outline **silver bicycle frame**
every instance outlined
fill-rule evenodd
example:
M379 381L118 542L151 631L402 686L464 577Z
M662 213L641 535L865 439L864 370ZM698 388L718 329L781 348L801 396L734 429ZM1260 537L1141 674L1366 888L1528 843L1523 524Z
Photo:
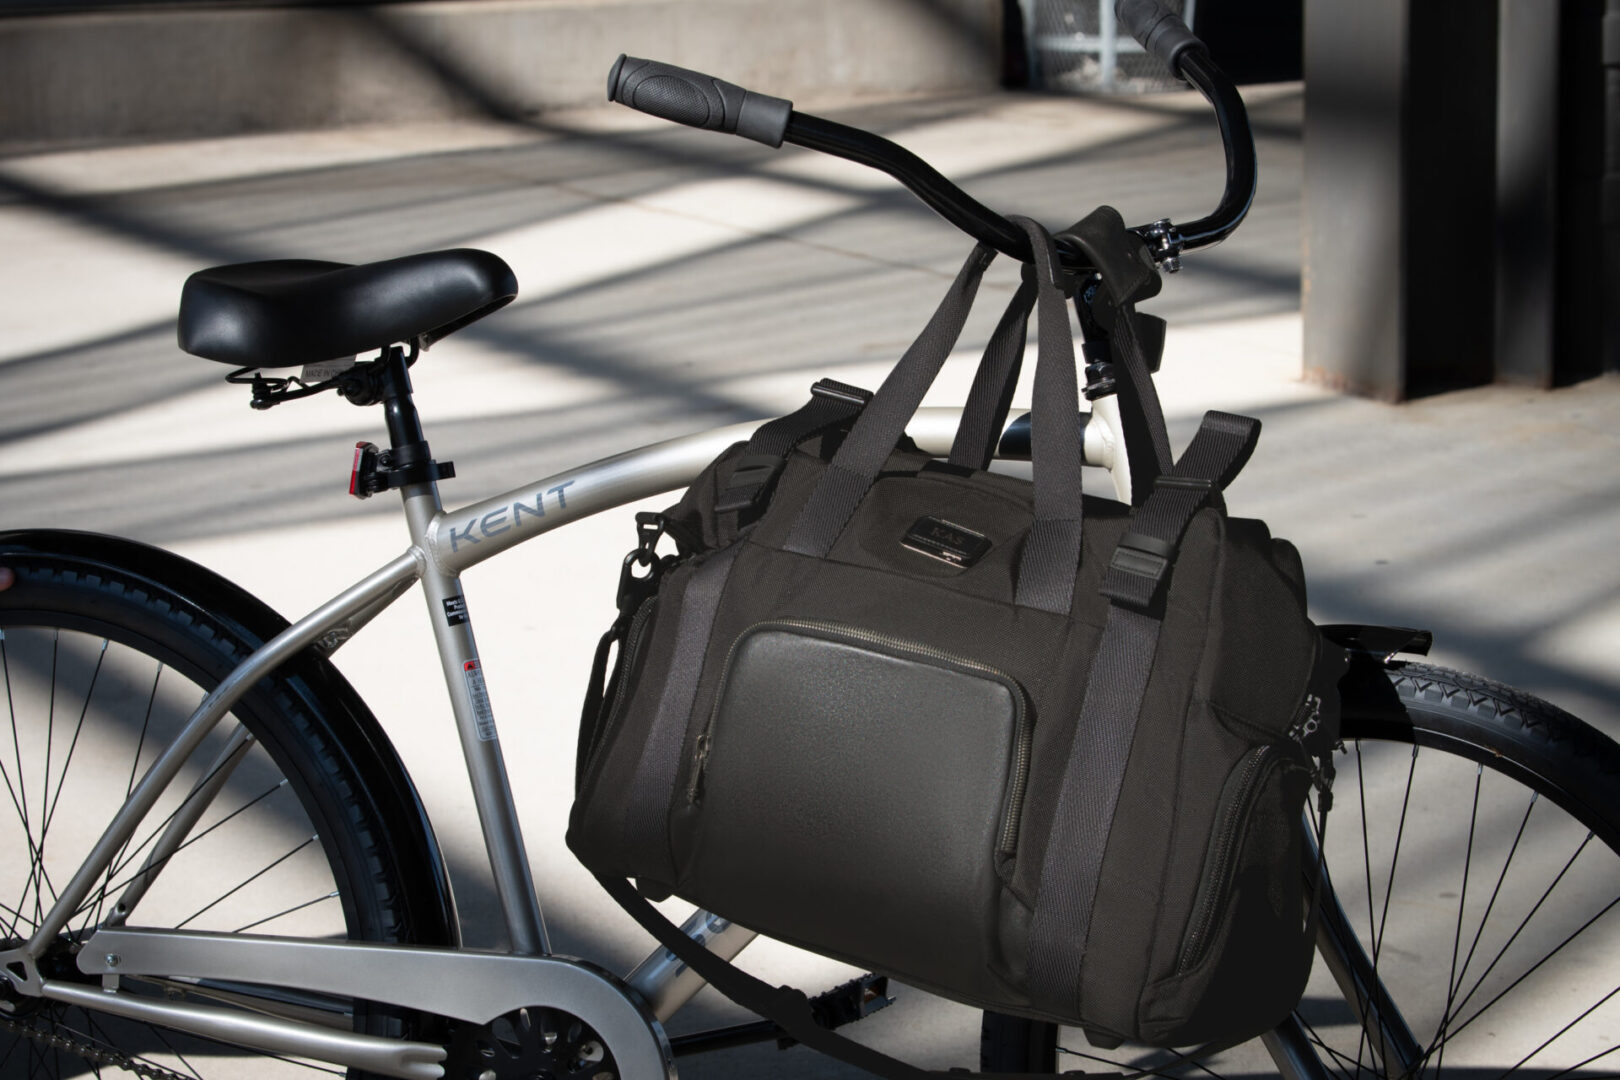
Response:
M453 511L443 511L435 483L408 485L402 492L411 541L409 549L293 624L253 653L203 700L179 734L149 768L29 941L0 955L0 973L17 991L239 1044L417 1080L442 1076L443 1046L357 1034L308 1021L132 995L118 989L123 978L223 981L288 987L338 998L360 998L483 1024L520 1007L553 1006L585 1017L607 1041L643 1052L619 1064L632 1080L671 1075L670 1055L659 1025L701 989L703 982L666 952L655 952L623 982L577 961L551 960L541 907L532 879L472 629L457 579L463 570L572 521L685 486L728 445L749 438L759 421L670 440L564 472ZM312 643L336 647L416 583L421 582L473 790L474 802L511 944L507 953L201 932L124 929L120 924L143 893L151 875L138 875L109 922L85 943L76 961L82 972L103 977L103 990L41 977L37 964L193 752L250 686ZM1086 463L1111 469L1117 495L1130 497L1117 412L1111 397L1097 401L1084 440ZM739 952L755 934L699 910L687 923L687 932L727 959ZM961 414L957 409L922 409L907 430L921 450L947 454ZM177 846L221 785L205 781L189 794L159 846ZM227 772L247 742L240 730L216 763Z

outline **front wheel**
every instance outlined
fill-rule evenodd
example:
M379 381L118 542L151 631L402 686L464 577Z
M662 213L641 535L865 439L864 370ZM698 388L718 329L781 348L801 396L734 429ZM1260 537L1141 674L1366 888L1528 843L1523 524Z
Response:
M1317 964L1294 1019L1325 1075L1346 1080L1438 1077L1445 1070L1469 1080L1515 1076L1555 1080L1620 1075L1620 843L1620 746L1556 706L1502 685L1422 663L1403 663L1388 668L1389 707L1359 709L1348 702L1325 846L1330 895ZM1094 1049L1078 1029L985 1014L983 1067L1003 1071L1057 1071L1108 1066L1164 1076L1273 1072L1278 1068L1260 1040L1203 1060L1146 1048Z
M100 926L110 925L450 944L454 930L427 901L442 891L424 870L434 859L410 828L414 807L376 766L376 745L358 745L353 712L333 705L335 671L308 654L254 687L204 742L38 963L44 978L101 985L78 972L74 954ZM133 786L210 689L277 627L263 627L268 609L216 587L198 600L202 569L176 577L174 557L120 542L69 534L0 535L0 562L15 578L0 596L0 948L10 949L30 937ZM133 1074L164 1078L243 1074L242 1050L17 993L9 987L0 1005L0 1078ZM380 1034L403 1035L413 1018L359 1001L333 1000L256 987L130 976L121 983L127 993L300 1017ZM314 1075L305 1063L265 1057L251 1064L253 1077ZM135 567L107 557L109 548L132 557Z

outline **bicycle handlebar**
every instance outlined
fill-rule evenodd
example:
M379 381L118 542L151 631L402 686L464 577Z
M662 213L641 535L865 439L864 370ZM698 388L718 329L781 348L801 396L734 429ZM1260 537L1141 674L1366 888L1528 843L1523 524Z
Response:
M754 92L705 74L659 62L620 55L608 76L608 99L661 118L701 128L737 134L778 148L784 141L863 164L894 177L950 223L1001 252L1027 262L1033 258L1026 235L1003 216L987 208L916 155L881 136L794 110L790 101ZM1211 60L1205 46L1161 0L1116 0L1117 18L1145 48L1200 91L1213 107L1221 134L1226 163L1225 188L1213 213L1180 227L1166 220L1132 228L1148 245L1155 260L1174 270L1181 252L1218 243L1238 227L1251 206L1258 177L1255 150L1244 104L1234 84ZM1058 236L1060 257L1070 272L1089 269L1077 247Z
M792 102L749 90L711 76L657 61L634 58L621 54L608 74L608 98L654 116L695 127L741 135L775 148L780 147L792 113Z

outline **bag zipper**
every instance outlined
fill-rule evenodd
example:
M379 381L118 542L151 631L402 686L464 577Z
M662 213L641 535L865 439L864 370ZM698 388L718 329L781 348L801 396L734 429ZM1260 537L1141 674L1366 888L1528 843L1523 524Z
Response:
M657 594L647 597L636 611L626 632L621 660L615 666L619 678L615 687L617 695L611 704L609 715L597 730L587 761L586 770L587 775L593 770L598 756L609 743L628 706L627 681L641 652L646 627L657 605ZM614 672L610 672L607 677L610 685L614 684Z
M1233 795L1221 818L1219 831L1212 837L1210 853L1205 862L1206 869L1195 909L1195 916L1182 943L1178 974L1186 973L1200 963L1207 952L1211 929L1215 919L1225 905L1230 883L1230 863L1236 852L1238 835L1246 818L1245 813L1260 782L1275 762L1287 761L1273 744L1252 750L1244 759Z
M769 620L754 624L738 635L728 650L718 685L723 689L728 680L735 654L741 642L756 630L771 628L810 632L815 635L878 646L903 655L922 658L963 673L991 678L1008 686L1013 692L1017 726L1013 771L1009 782L1010 792L999 851L1010 855L1015 850L1029 769L1033 736L1033 725L1021 686L1010 676L994 667L922 644L870 631L810 620ZM697 740L687 794L689 803L696 806L701 800L702 784L722 695L718 692L704 729Z

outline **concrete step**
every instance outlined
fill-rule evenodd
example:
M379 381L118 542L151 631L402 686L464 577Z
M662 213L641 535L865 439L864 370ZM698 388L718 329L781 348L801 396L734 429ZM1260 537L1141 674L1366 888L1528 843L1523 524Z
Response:
M0 149L118 140L186 137L477 116L531 122L548 110L603 101L607 71L619 52L665 60L804 103L872 94L983 90L995 86L999 71L1002 4L997 0L944 0L926 5L899 0L823 0L810 4L749 0L435 0L335 7L279 6L175 8L0 17Z

